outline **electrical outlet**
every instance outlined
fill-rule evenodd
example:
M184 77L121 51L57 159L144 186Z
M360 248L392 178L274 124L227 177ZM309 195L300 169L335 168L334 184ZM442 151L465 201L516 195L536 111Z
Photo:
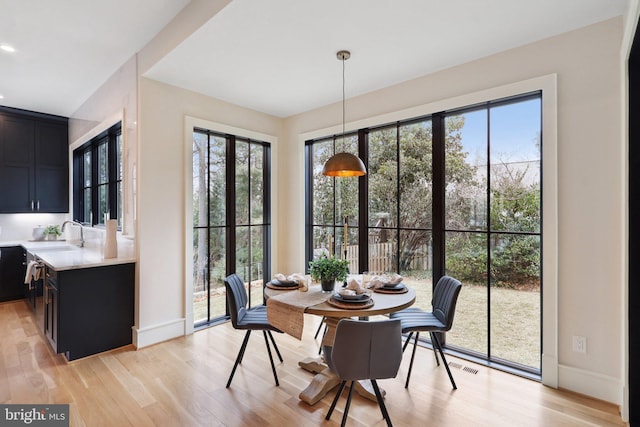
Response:
M586 337L578 336L573 336L572 345L574 353L575 352L582 353L586 353L587 351L587 342Z

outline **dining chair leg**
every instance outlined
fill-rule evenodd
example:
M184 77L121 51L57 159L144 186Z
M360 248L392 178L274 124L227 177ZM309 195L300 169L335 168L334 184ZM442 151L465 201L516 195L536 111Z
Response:
M386 420L387 424L388 427L392 427L392 424L385 404L376 380L371 379L371 383L372 385L379 405L384 419Z
M436 346L434 342L434 333L430 331L431 332L429 332L432 343L434 358L435 356L437 366L440 366L440 362L437 354L437 350Z
M419 336L419 332L415 332L415 338L413 346L412 355L410 360L410 364L405 385L405 388L408 388L411 373L416 351L417 343Z
M279 351L278 346L277 346L272 334L271 331L267 330L267 334L268 334L270 338L277 355L281 363L282 361L283 363L283 359L280 352Z
M354 387L354 381L351 381L345 408L341 424L341 427L345 427L347 419L351 401L353 391Z
M435 343L441 356L442 360L447 372L451 382L453 389L457 389L457 387L454 380L448 364L446 360L445 356L439 341L436 335L434 333L433 338Z
M327 420L329 420L333 412L341 394L346 384L346 380L342 380L340 384L339 388L333 400L329 410L325 418Z
M315 333L314 338L314 339L318 339L317 338L321 329L324 324L325 317L323 316L319 325Z
M402 352L404 352L410 341L413 334L413 332L410 332L406 339L402 349Z
M243 342L240 349L235 362L226 386L227 389L229 387L231 383L237 367L241 362L248 342L250 336L251 330L248 330L244 337Z
M322 336L321 342L323 341L325 336L327 332L327 326L325 325ZM318 353L320 355L322 352L322 345L320 345Z
M263 333L267 350L269 357L271 366L275 381L276 386L279 386L279 383L273 359L272 354L269 343L267 333L269 331L263 330Z

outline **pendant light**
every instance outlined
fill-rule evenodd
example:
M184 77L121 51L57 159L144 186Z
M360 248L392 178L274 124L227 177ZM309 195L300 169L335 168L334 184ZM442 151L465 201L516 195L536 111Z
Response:
M323 168L322 174L326 176L341 177L363 176L367 173L365 166L360 158L350 153L342 152L334 155L328 159ZM342 103L342 136L344 139L345 129L345 61L350 58L350 51L342 50L336 54L338 60L342 61L343 70Z

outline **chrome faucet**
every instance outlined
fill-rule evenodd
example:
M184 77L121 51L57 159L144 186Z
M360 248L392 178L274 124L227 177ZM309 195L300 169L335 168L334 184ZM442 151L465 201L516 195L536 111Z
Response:
M83 235L83 229L82 224L76 221L71 220L67 220L62 224L61 231L64 232L65 225L69 223L73 224L71 225L76 225L80 227L80 243L79 247L83 248L85 243Z

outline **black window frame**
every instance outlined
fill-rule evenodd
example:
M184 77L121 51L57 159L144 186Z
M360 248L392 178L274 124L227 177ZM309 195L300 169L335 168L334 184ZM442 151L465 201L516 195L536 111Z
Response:
M73 151L73 220L88 226L105 226L104 218L100 215L99 196L99 188L107 185L106 210L109 219L118 219L118 230L122 225L122 212L118 210L119 204L123 199L122 192L123 172L120 167L122 160L122 121L114 125L94 137ZM107 181L98 183L99 173L99 149L103 144L107 144ZM91 184L86 187L84 181L85 171L84 154L89 153L91 160ZM85 206L87 202L85 198L85 189L91 189L90 218L85 218Z
M447 228L445 222L445 188L446 182L445 159L446 118L454 115L493 108L534 99L542 100L543 96L541 89L529 92L436 112L426 115L381 124L348 132L345 136L357 134L358 155L363 161L368 170L368 137L370 132L388 128L399 128L404 125L429 120L432 124L432 222L431 226L433 251L432 256L432 281L433 287L442 276L446 274L446 233L451 231L480 233L486 235L488 243L492 234L517 235L540 235L540 254L543 250L542 219L543 186L540 180L541 214L540 227L538 232L495 230L491 228L490 219L485 230L459 230ZM322 225L314 223L313 196L313 144L333 139L335 152L337 140L343 135L337 134L305 141L305 266L314 258L314 228ZM368 194L369 180L367 175L357 177L360 196L358 200L358 259L359 273L369 271L369 256L368 233L361 231L371 228L368 222L369 199ZM487 356L471 350L453 346L448 347L458 355L479 363L490 364L500 369L539 379L541 374L541 370L492 356L489 345ZM541 255L540 274L540 299L544 291L542 256ZM540 174L543 170L542 159L543 137L541 128L541 155ZM334 223L333 228L334 235L342 227ZM488 264L490 263L491 249L487 242ZM487 277L487 294L491 288L490 277ZM490 201L490 181L487 185L487 194ZM490 314L487 328L490 341ZM395 227L399 231L404 228L398 223ZM539 346L542 350L542 328ZM447 347L443 335L440 341ZM345 178L333 178L335 187L335 180ZM336 201L334 197L334 209ZM400 258L396 253L396 259ZM542 320L542 310L540 314Z
M225 178L226 184L225 207L225 219L224 224L211 225L208 214L206 224L196 226L192 224L192 230L204 229L208 230L215 229L225 230L225 249L226 253L225 276L237 272L244 282L248 279L242 274L236 271L237 263L237 250L236 232L239 227L246 227L250 230L254 227L263 227L263 240L262 244L264 269L262 273L263 289L271 276L271 229L272 225L271 208L271 143L256 139L217 131L195 126L191 132L207 136L209 145L212 137L225 139ZM236 150L239 143L248 145L249 152L254 145L262 148L263 181L264 191L263 206L263 219L261 223L251 223L251 216L248 223L237 223L236 206ZM210 303L207 303L207 314L206 319L194 322L194 329L200 329L217 324L230 318L228 303L226 303L224 316L212 316ZM210 264L206 264L205 285L207 296L211 293ZM247 292L247 307L264 304L265 302L264 295L260 301L253 301L252 292ZM209 259L211 250L211 238L207 237L207 254ZM207 191L207 212L210 202ZM211 185L207 177L207 186Z

